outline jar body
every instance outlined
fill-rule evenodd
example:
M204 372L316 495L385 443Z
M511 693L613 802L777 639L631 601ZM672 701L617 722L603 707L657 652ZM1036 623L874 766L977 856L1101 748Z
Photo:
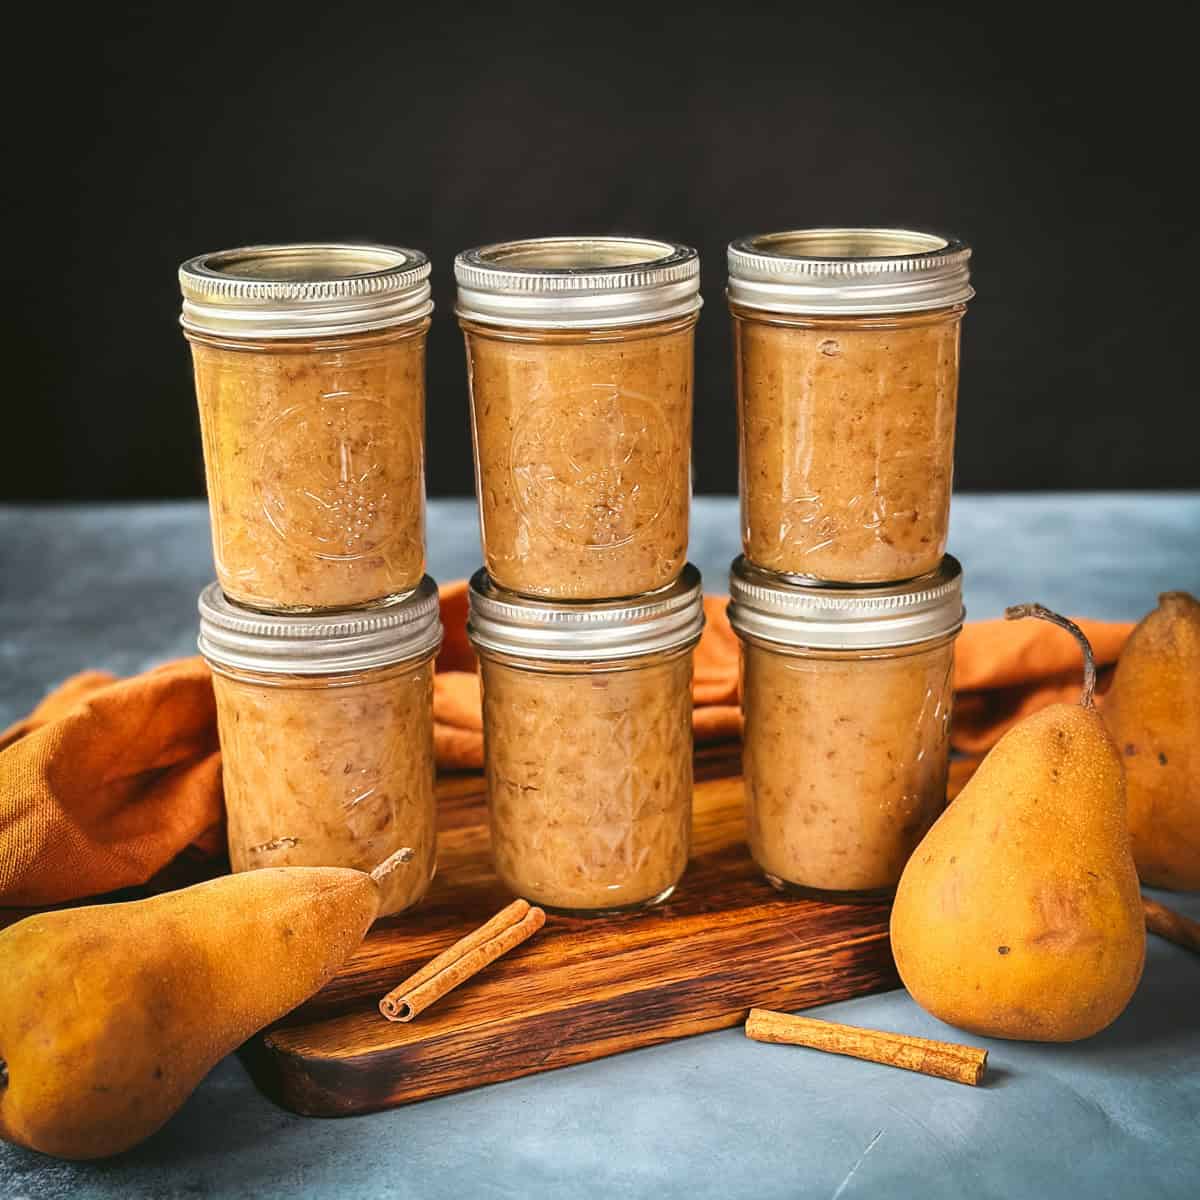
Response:
M743 638L742 652L742 700L745 720L743 770L745 779L748 839L753 857L775 887L844 899L869 898L893 891L908 858L945 805L954 636L921 646L857 652L799 652Z
M368 871L404 847L412 851L381 882L380 915L406 910L424 895L434 874L436 854L433 729L433 658L339 676L282 676L213 668L232 870L287 866L342 866Z
M630 596L663 587L678 576L686 561L690 498L694 315L685 318L606 330L529 330L486 325L463 319L469 372L476 473L484 556L488 573L502 587L524 595L561 599L603 599Z
M487 781L493 858L497 874L512 892L542 906L565 912L590 913L646 907L667 898L686 868L690 843L692 802L692 649L609 668L597 664L546 669L505 656L480 652Z
M965 305L909 314L830 317L793 316L748 309L733 304L740 445L740 486L744 553L757 566L786 575L851 584L906 580L936 569L945 550L950 506L959 365L959 329Z
M391 330L336 337L265 340L222 338L190 332L211 516L215 566L223 591L236 603L270 612L315 611L366 606L394 599L418 586L424 570L424 471L425 343L428 319Z

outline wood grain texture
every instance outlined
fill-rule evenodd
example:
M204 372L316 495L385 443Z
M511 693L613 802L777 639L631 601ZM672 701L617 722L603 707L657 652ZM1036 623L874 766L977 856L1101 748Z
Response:
M589 919L549 916L544 930L408 1024L389 1023L377 1010L378 999L407 976L511 900L490 870L483 784L479 776L454 776L440 783L439 871L430 895L415 912L378 923L356 955L328 986L247 1048L247 1059L259 1084L292 1110L311 1115L342 1115L384 1108L551 1069L740 1023L751 1006L794 1009L899 985L887 941L887 905L835 905L780 896L761 878L745 847L736 750L698 759L692 863L674 896L659 908L637 915Z

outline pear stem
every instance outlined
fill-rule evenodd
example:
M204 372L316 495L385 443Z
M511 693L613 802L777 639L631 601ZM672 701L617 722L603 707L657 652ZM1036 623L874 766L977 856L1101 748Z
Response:
M1082 649L1084 664L1084 677L1080 703L1084 709L1095 710L1094 695L1096 683L1096 668L1093 650L1082 630L1072 621L1038 603L1011 606L1005 609L1005 618L1011 620L1032 617L1048 621L1069 632L1079 643Z
M401 866L413 860L415 853L411 847L402 847L386 858L368 873L377 884L381 882Z

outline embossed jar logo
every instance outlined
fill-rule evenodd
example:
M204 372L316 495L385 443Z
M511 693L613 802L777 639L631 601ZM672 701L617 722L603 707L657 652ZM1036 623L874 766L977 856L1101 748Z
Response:
M641 536L659 516L673 478L673 452L659 406L653 399L606 384L592 384L566 396L542 401L525 412L513 433L511 458L514 496L527 522L561 544L590 549L616 548Z
M389 547L406 523L395 518L403 499L396 489L412 479L418 470L416 433L401 421L394 407L374 398L334 392L288 408L267 425L260 442L256 485L263 513L284 542L324 559L353 560Z

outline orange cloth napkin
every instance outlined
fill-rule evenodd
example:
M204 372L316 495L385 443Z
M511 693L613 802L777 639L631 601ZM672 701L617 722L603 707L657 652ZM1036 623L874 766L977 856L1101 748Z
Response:
M199 658L170 663L132 679L119 681L105 672L87 671L66 681L23 720L0 735L0 905L45 905L143 883L193 842L216 853L223 842L223 808L214 698L208 668Z
M210 854L221 849L223 811L214 700L208 670L199 658L170 663L126 681L94 670L70 678L25 718L0 735L0 905L50 905L145 882L190 845ZM1043 622L990 621L967 625L958 641L955 678L957 694L952 738L957 749L979 755L1021 716L1056 699L1077 697L1080 677L1079 655L1070 636ZM482 763L482 729L475 659L465 635L466 585L460 581L441 589L442 616L446 631L435 678L435 747L442 769L478 768ZM705 597L707 626L695 657L695 733L699 744L733 738L740 734L737 640L725 619L725 597ZM1081 621L1102 665L1112 664L1133 625Z

